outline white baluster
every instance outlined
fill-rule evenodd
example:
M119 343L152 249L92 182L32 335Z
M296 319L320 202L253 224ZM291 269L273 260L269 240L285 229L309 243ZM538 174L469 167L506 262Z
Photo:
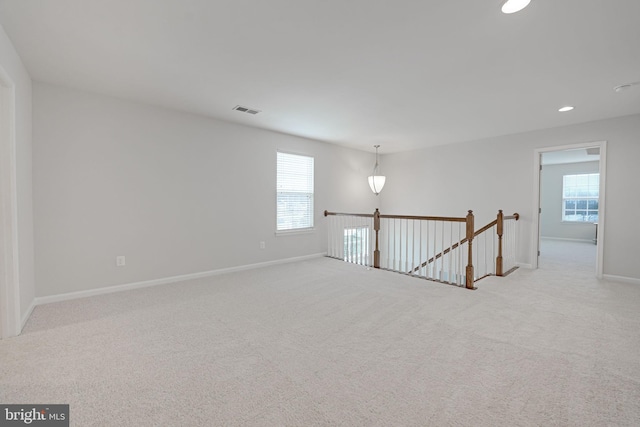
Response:
M419 277L422 275L422 248L423 244L422 235L422 227L423 221L419 219L418 225L419 223L419 245L418 266L417 264L418 270L417 272Z

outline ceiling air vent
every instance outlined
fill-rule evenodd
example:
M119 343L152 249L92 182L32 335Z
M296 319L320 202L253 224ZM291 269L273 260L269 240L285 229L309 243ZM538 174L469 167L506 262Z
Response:
M234 110L254 115L259 113L261 111L259 110L253 109L246 107L238 105L233 108L233 110Z

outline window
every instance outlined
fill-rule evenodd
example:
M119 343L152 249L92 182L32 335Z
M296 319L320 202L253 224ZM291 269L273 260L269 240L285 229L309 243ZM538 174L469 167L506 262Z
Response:
M599 173L591 174L563 175L563 181L562 220L569 222L598 222L599 186Z
M277 231L298 230L313 228L314 222L313 212L314 208L314 157L278 152L277 157Z
M369 265L370 247L369 240L370 230L368 226L362 226L360 227L352 227L344 229L344 261L350 262L363 265Z

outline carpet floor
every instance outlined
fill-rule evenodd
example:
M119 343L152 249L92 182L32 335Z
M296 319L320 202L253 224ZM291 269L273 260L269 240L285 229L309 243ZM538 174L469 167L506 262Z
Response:
M484 278L473 291L323 258L154 287L38 306L21 336L0 341L0 403L69 403L71 426L638 426L640 422L640 285L596 280L583 261L563 262L544 249L540 270L519 269L505 278Z

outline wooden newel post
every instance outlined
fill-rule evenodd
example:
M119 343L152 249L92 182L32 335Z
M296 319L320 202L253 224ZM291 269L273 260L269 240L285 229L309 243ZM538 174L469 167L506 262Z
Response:
M373 215L374 221L375 239L374 262L374 268L380 268L380 258L379 241L380 219L380 214L377 208Z
M468 246L468 264L466 268L466 279L465 281L467 289L474 289L474 269L472 261L472 257L473 253L472 246L474 234L474 216L472 210L469 210L466 219L466 235Z
M496 260L496 276L503 276L504 273L503 270L502 242L503 233L504 219L503 211L499 210L497 217L497 224L498 246L498 254Z

